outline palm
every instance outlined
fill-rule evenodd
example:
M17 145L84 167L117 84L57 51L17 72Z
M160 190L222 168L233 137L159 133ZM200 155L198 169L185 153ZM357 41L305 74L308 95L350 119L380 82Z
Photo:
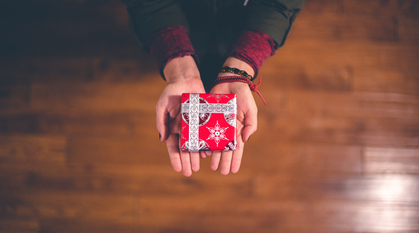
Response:
M184 176L190 176L193 170L195 172L199 170L199 153L191 153L185 152L179 149L180 122L180 115L181 97L182 93L201 93L205 92L202 82L199 77L196 77L183 81L168 83L161 95L156 106L156 126L161 135L161 140L166 142L169 155L173 169L178 172L183 171Z
M156 108L160 108L164 110L167 114L167 121L169 124L174 121L178 118L180 110L181 102L181 95L184 93L204 93L205 91L202 83L199 79L198 81L189 81L187 84L183 83L175 83L167 84L158 101ZM168 126L167 131L164 131L162 136L165 140L170 134L179 134L179 128L174 123L172 128Z
M218 94L227 93L236 94L237 102L237 147L234 152L228 151L222 151L214 152L211 164L211 168L215 170L217 169L221 159L221 173L227 175L230 171L236 173L239 169L242 157L244 144L249 138L252 133L256 131L257 123L257 107L250 90L247 84L238 82L232 83L222 83L213 87L210 93Z

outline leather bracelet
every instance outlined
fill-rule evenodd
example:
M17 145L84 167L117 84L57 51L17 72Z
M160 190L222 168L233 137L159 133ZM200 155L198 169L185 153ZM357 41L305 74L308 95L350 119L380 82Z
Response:
M249 79L252 83L255 78L256 77L253 77L246 72L246 71L235 68L227 67L229 66L225 66L221 68L220 72L225 73L231 73L242 76L248 79Z
M260 97L265 105L267 105L266 102L261 94L257 89L260 86L262 77L260 77L259 82L257 85L254 84L246 78L241 76L222 76L224 77L219 77L216 79L215 80L215 85L217 84L229 82L240 82L247 83L249 86L250 90L257 93Z

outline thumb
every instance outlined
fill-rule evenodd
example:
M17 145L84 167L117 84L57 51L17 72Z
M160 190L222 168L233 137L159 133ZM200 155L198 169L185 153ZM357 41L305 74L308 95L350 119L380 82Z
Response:
M168 136L168 125L169 117L168 113L165 108L161 108L157 106L156 109L156 127L159 133L160 137L160 141L162 142L166 140Z
M244 127L242 133L243 141L246 142L248 141L250 137L257 129L257 111L250 111L246 113L244 121Z

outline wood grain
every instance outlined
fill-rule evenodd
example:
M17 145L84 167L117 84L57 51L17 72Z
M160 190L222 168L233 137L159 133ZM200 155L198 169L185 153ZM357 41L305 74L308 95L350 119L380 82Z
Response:
M363 172L368 173L410 173L417 174L419 167L419 149L403 148L393 148L371 147L366 147L363 152L363 156L364 160L363 165Z
M66 162L67 144L65 137L61 136L57 137L49 136L23 135L14 135L6 136L2 135L0 138L0 153L2 162L13 161L27 163L43 161L44 162L55 162L64 163Z
M2 34L0 42L0 232L60 233L133 232L156 233L254 233L329 233L411 233L419 231L419 6L415 0L343 0L307 1L303 10L299 14L284 46L265 62L259 73L263 78L260 90L269 105L263 106L258 96L254 95L258 108L258 130L246 144L241 168L238 173L225 176L210 169L211 158L200 159L201 169L188 178L172 170L165 144L158 141L158 133L155 126L155 105L165 85L159 74L154 59L142 49L129 27L126 7L118 0L101 1L69 0L60 2L19 0L6 2L0 10Z

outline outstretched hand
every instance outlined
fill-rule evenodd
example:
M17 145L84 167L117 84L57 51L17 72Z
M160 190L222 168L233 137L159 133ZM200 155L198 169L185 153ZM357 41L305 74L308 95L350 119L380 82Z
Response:
M192 57L187 56L185 57L175 58L166 65L164 72L167 82L167 84L158 101L156 107L156 127L159 132L161 142L165 141L173 169L177 172L182 171L185 176L191 176L192 172L196 172L200 169L199 152L193 152L181 151L179 143L179 135L181 134L180 121L180 115L181 97L182 93L206 93L200 77L198 69Z
M217 170L220 166L220 160L221 162L221 168L220 170L221 174L226 175L230 172L237 173L241 164L245 141L246 143L252 134L257 130L257 107L254 99L248 84L240 82L230 82L228 83L221 83L216 85L212 88L211 93L216 94L236 94L237 102L237 129L236 133L237 145L235 151L215 151L212 153L211 168L213 170ZM226 66L240 69L245 71L252 76L254 75L254 71L252 67L245 62L233 57L228 57L223 66ZM218 77L227 76L231 76L231 73L220 73ZM205 158L207 156L211 154L211 153L201 153L201 157Z
M250 137L257 129L257 107L251 92L247 83L233 82L231 83L222 83L218 84L212 88L211 93L216 94L236 94L237 102L237 130L236 132L237 146L235 151L212 151L211 169L215 171L218 169L221 161L221 168L220 170L221 174L226 175L231 171L233 173L237 173L240 167L244 148L244 143L248 141ZM207 154L201 153L201 157L206 157Z

